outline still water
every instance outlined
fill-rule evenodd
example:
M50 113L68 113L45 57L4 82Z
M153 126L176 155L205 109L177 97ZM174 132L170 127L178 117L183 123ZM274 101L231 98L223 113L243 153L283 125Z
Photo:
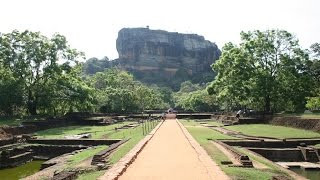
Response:
M31 175L39 171L41 166L41 164L45 161L41 161L35 160L36 161L32 161L18 167L2 169L0 171L0 179L3 180L17 180L24 177Z
M320 171L319 169L315 170L308 170L308 169L306 170L299 167L290 167L289 170L293 171L298 174L307 178L311 180L319 180L320 178Z

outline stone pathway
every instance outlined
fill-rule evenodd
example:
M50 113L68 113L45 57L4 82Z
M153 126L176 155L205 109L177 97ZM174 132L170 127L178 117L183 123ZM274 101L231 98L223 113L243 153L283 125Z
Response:
M203 149L191 136L181 124L176 120L166 120L158 130L156 133L133 162L119 179L122 180L159 180L157 179L166 180L174 180L178 179L191 180L197 179L198 180L207 180L218 179L220 180L229 179L216 163L213 162Z

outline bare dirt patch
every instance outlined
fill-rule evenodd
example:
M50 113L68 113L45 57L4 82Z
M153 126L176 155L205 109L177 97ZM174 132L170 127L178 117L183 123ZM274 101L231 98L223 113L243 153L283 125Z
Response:
M7 133L0 127L0 140L4 139L8 139L12 137L12 135Z

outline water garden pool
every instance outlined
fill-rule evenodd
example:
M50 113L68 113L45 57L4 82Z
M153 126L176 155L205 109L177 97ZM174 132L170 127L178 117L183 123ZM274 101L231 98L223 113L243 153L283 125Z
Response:
M37 160L33 160L35 161L27 162L27 163L17 167L11 168L0 169L0 179L3 180L17 180L26 177L35 173L39 171L41 167L41 164L45 161Z

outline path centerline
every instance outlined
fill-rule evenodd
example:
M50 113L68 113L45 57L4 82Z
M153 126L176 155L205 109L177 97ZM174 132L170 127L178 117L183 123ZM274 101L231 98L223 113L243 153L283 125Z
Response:
M150 179L154 180L161 179L165 180L172 179L193 179L209 180L216 179L229 179L213 161L214 167L207 167L199 158L199 154L189 142L185 134L178 124L177 120L166 120L153 137L144 148L135 160L119 178L121 180L136 180L134 179L145 180ZM207 154L207 160L212 161Z

